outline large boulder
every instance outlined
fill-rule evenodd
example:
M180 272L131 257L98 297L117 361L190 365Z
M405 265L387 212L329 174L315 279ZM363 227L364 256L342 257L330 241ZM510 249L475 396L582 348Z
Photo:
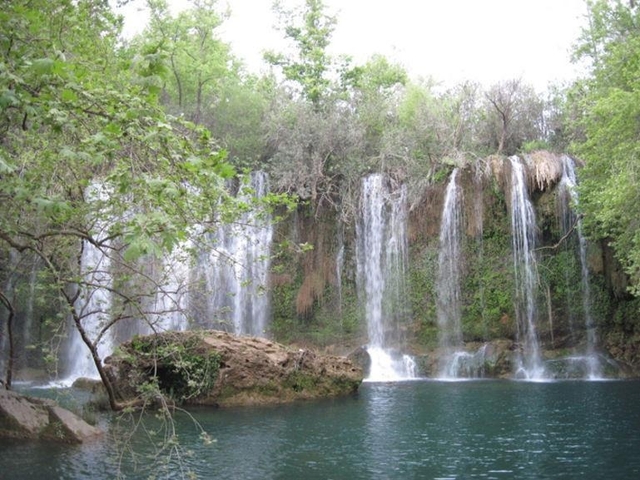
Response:
M309 349L290 348L263 338L239 337L220 331L170 332L136 338L120 346L118 353L106 360L107 370L123 400L130 401L141 395L152 393L154 386L158 386L161 393L173 398L177 403L224 406L289 402L293 400L338 396L356 392L363 378L363 370L344 357L319 354Z
M41 399L24 396L12 391L0 390L0 437L48 440L53 440L66 443L81 443L99 436L103 433L98 429L90 425L71 412L60 407L51 400Z

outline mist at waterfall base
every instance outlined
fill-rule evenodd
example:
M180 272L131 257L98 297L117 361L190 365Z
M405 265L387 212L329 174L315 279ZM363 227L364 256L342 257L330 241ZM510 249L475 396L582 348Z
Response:
M119 429L113 419L106 426L108 434L96 442L72 447L61 445L0 440L0 476L17 480L37 478L94 479L113 479L120 463L124 479L168 479L188 477L187 472L193 472L200 478L231 479L407 479L411 478L560 479L632 479L640 476L640 385L638 381L588 382L565 381L542 383L484 380L464 382L418 381L394 383L365 383L357 395L344 398L266 407L222 409L193 409L189 411L215 441L205 445L188 417L176 412L176 428L180 443L189 454L168 459L167 463L151 467L147 457L156 453L140 431L132 439L131 446L140 456L136 465L128 455L120 456L117 444L111 438ZM150 414L146 420L151 426L155 418Z

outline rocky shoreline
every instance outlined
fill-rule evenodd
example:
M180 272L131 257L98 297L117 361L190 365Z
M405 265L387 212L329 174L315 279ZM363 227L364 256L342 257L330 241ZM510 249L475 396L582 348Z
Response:
M33 440L49 440L64 443L82 443L101 436L103 431L90 425L73 413L59 406L53 400L29 397L9 390L0 390L0 438L9 438Z

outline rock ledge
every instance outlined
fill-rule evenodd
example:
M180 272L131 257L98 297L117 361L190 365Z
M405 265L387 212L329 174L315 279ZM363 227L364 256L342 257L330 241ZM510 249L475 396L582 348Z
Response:
M140 386L151 381L155 372L160 390L174 398L178 403L196 405L233 406L289 402L295 400L337 396L355 393L363 379L363 370L345 357L322 355L307 349L293 349L266 339L251 337L238 337L222 331L202 331L198 332L171 332L136 338L120 346L120 352L107 360L109 374L124 400L130 400L141 394Z

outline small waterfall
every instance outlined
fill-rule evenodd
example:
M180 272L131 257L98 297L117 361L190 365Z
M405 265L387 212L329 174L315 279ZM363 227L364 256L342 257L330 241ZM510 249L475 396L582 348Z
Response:
M459 373L455 367L459 362L459 358L463 345L463 338L461 322L461 261L463 234L461 202L462 198L461 188L457 184L458 168L452 171L446 191L440 227L438 269L436 281L436 297L437 317L439 329L439 344L441 352L441 359L439 369L439 377L457 378Z
M534 254L536 234L535 235L536 222L534 208L530 201L526 184L526 174L523 165L518 157L513 156L509 158L511 165L511 214L513 258L515 281L515 302L518 342L522 351L519 356L516 377L531 380L539 380L544 378L545 374L541 359L536 329L537 307L536 297L538 280Z
M80 319L83 328L92 342L96 341L101 331L110 319L110 311L112 304L112 296L110 291L112 284L111 259L102 250L92 243L85 240L82 246L81 265L80 265L82 281L78 286L80 293L74 307ZM98 373L88 348L82 339L75 324L71 321L71 331L67 353L66 364L67 368L66 377L61 383L70 385L78 377L98 378ZM101 184L95 183L88 187L86 195L89 202L101 202L107 200L109 196L108 188ZM111 328L102 337L97 346L99 354L102 360L111 353L114 347ZM98 239L106 237L108 225L106 220L97 220L92 233Z
M571 227L575 229L578 240L579 253L581 272L581 289L584 320L587 335L584 357L572 357L576 358L582 358L586 371L586 379L602 379L602 371L598 355L596 351L597 339L596 327L592 315L589 273L587 261L587 243L582 231L581 219L575 215L571 209L571 205L565 205L571 201L577 205L578 197L576 187L577 183L574 160L567 156L562 156L563 172L559 186L560 190L560 196L563 201L563 234L569 234Z
M342 224L339 231L338 240L339 245L336 255L336 284L338 300L338 314L342 319L342 275L344 267L344 257L345 251L344 238L344 234Z
M23 345L25 349L29 346L34 322L33 323L34 318L36 293L38 274L41 267L40 261L38 257L33 257L28 280L28 295L25 310L24 324L23 326L22 333Z
M415 374L415 364L411 358L401 353L399 348L401 344L400 321L404 320L405 302L405 275L407 259L406 219L406 190L404 186L392 190L389 179L380 174L374 174L363 178L360 211L361 217L356 225L357 253L357 274L359 288L365 309L369 342L367 350L372 361L368 381L389 381L413 378Z
M486 353L487 347L486 343L474 353L460 350L452 352L446 364L444 369L441 370L439 379L444 380L457 380L463 378L467 379L482 378L485 374L485 369L487 357Z
M250 208L234 223L222 225L212 239L213 249L206 264L198 267L207 269L204 273L208 290L211 294L208 309L221 327L238 335L266 336L270 307L269 297L266 290L270 263L270 254L273 232L270 216ZM251 174L249 188L241 188L238 196L250 202L250 197L261 198L268 193L268 175L263 172L255 172Z

